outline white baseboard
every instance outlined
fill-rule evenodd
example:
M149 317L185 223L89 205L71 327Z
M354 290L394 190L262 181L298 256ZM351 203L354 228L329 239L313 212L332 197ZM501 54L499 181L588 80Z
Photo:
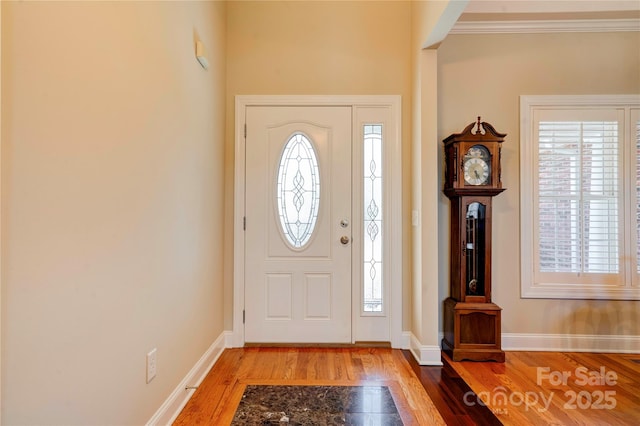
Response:
M441 348L436 345L422 345L419 341L415 336L416 335L410 334L410 345L409 349L412 353L419 365L442 366L441 355Z
M400 347L398 348L405 350L410 350L411 346L412 333L408 331L404 331L401 333L400 340Z
M235 340L233 331L227 331L223 333L225 342L225 348L230 348L237 347L234 344Z
M550 351L573 352L616 353L640 353L640 336L608 335L549 334L502 333L502 349L514 351Z
M147 426L171 425L189 400L195 390L186 387L198 387L226 347L229 332L223 332L211 345L167 399L147 423Z
M612 335L549 334L535 333L502 333L501 337L502 345L502 349L506 351L539 351L562 352L582 352L605 353L640 353L640 336ZM444 335L441 331L439 337L440 342Z

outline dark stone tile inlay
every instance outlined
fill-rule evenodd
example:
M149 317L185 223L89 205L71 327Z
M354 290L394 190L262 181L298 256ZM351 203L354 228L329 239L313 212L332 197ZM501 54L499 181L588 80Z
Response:
M402 421L389 390L386 386L291 386L247 385L231 425L374 425L403 425Z

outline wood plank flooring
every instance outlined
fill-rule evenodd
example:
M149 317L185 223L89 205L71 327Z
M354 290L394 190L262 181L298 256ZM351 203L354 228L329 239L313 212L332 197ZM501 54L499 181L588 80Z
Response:
M481 401L492 411L501 424L509 425L640 425L640 354L611 354L544 352L506 352L505 364L490 362L453 362L443 353L444 369L451 377L460 377L476 395L461 396L466 405L479 405Z
M477 404L465 404L465 395L472 391L469 387L459 376L448 374L442 366L420 366L411 352L406 350L402 352L416 375L423 385L434 404L448 425L491 426L497 426L502 424L487 406Z
M247 384L293 385L388 386L404 425L446 425L444 421L401 351L387 348L318 348L306 347L300 348L251 347L226 349L175 421L174 425L229 425Z
M330 385L388 386L405 425L635 425L640 424L640 354L610 354L543 352L506 352L506 363L484 362L453 362L443 353L444 367L419 366L410 352L385 348L299 348L254 347L226 350L176 420L175 425L224 425L230 423L247 384Z

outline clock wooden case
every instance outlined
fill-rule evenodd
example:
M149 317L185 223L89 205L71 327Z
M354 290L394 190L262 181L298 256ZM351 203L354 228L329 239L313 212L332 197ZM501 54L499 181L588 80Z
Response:
M453 134L444 139L446 164L444 192L449 197L457 195L471 195L475 194L493 196L503 191L501 177L500 159L501 155L501 145L506 135L498 132L488 123L480 121L478 116L478 121L470 124L460 133Z
M443 349L454 361L467 360L504 362L504 353L501 349L501 308L491 301L491 282L492 198L503 191L501 179L501 145L506 134L499 133L488 123L482 122L479 116L477 122L469 124L461 133L453 134L445 139L445 179L444 192L451 201L450 282L450 297L444 301L444 337L442 343Z

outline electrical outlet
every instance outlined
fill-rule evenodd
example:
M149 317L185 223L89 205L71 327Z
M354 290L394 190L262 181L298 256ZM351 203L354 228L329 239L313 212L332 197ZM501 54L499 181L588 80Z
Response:
M147 372L146 375L146 383L150 383L155 376L156 376L157 364L156 356L157 352L157 348L155 348L148 353L147 352L146 361Z

